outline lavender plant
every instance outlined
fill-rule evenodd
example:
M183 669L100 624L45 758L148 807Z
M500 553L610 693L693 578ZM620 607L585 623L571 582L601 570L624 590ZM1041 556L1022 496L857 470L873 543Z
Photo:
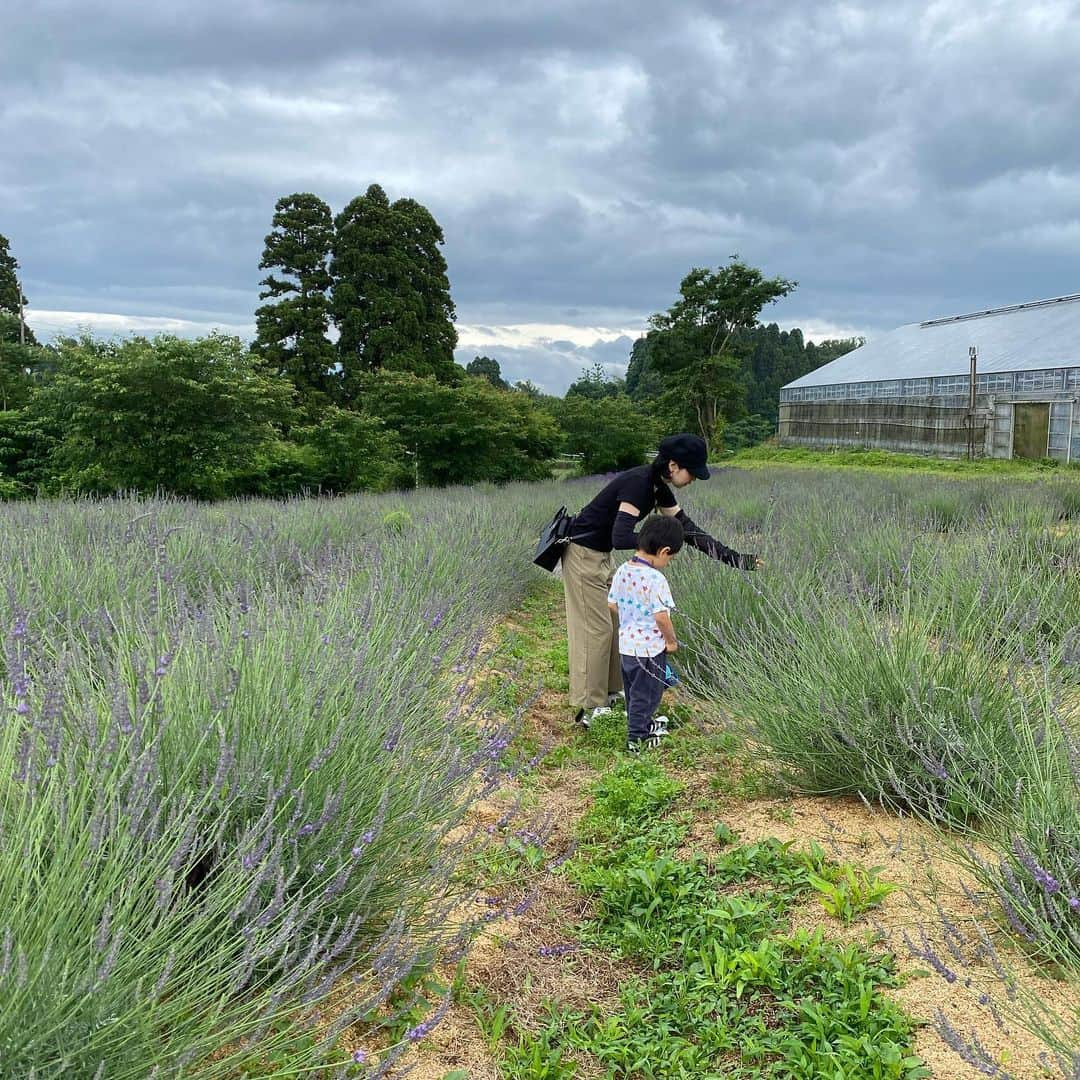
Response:
M747 724L794 786L815 791L852 791L952 827L976 828L998 856L976 868L1014 933L1058 962L1078 963L1076 907L1080 809L1076 764L1078 645L1080 641L1080 536L1062 516L1062 493L1043 484L961 483L928 479L794 475L777 470L756 485L755 497L770 502L769 531L741 531L751 520L739 510L745 477L729 472L694 496L705 508L696 516L737 548L762 551L769 570L752 578L718 573L702 560L686 559L676 569L675 592L689 627L686 682Z
M265 1069L272 1057L305 1072L335 1060L334 1039L355 1018L383 1015L397 984L445 938L456 934L448 885L459 845L449 839L471 800L499 783L511 731L470 688L483 633L527 581L529 533L546 493L520 491L496 499L491 493L276 504L248 503L202 508L169 500L22 504L5 509L0 621L4 634L0 736L0 1041L5 1074L24 1076L222 1076ZM330 990L351 977L358 985L351 1005L313 1036L307 1025ZM383 520L396 506L407 506L412 529L388 529ZM478 550L502 552L498 560L476 558Z

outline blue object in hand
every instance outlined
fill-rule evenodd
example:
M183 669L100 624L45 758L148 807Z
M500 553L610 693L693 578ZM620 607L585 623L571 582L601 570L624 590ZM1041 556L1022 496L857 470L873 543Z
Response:
M664 682L665 686L669 688L676 686L680 680L678 674L672 667L669 661L665 662Z

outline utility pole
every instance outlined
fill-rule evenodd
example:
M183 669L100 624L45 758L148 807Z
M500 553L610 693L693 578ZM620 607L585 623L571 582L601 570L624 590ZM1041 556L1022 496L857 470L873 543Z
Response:
M976 391L977 349L973 344L969 349L970 370L969 383L968 437L968 460L974 460L976 440L975 435Z

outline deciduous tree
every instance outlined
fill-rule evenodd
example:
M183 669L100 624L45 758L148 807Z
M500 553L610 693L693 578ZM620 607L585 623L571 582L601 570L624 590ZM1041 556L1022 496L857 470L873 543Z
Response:
M568 387L565 397L577 396L597 401L626 394L626 381L621 378L612 378L600 363L596 362L590 367L583 369L581 376Z
M127 488L150 492L160 489L183 495L211 498L234 493L236 475L248 469L251 458L276 437L275 424L290 418L294 392L288 384L260 372L258 360L238 338L215 334L195 341L162 335L152 340L135 336L120 343L83 337L57 343L58 366L48 381L35 393L26 411L31 426L56 433L49 464L56 489L104 494Z
M643 464L649 451L656 449L659 435L655 421L641 410L623 393L598 399L568 394L556 407L556 416L564 435L564 452L581 456L583 470L588 473L606 473Z
M756 326L762 307L792 292L797 283L781 278L766 279L760 270L733 259L715 271L694 267L681 282L679 299L665 312L656 314L649 320L652 328L650 356L657 369L670 376L666 381L667 393L680 395L699 434L710 444L724 416L735 416L745 409L746 384L739 378L740 362L733 348L735 335Z
M458 387L439 382L432 376L417 376L410 373L386 372L368 378L371 392L364 395L365 408L374 412L395 432L411 456L421 484L440 485L543 479L550 475L550 464L559 443L559 430L550 415L525 394L500 392L481 379L466 379Z

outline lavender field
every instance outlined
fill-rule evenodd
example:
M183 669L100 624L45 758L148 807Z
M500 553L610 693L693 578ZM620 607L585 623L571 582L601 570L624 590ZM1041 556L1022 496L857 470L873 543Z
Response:
M125 500L10 505L2 509L3 724L0 739L0 1074L13 1077L107 1077L268 1075L268 1060L288 1061L291 1075L341 1057L330 1048L337 1029L373 1012L448 933L443 908L454 851L444 840L474 797L496 781L509 734L485 715L483 699L463 693L486 629L519 598L528 576L529 501L475 490L401 498L198 506L174 502ZM309 1024L317 1004L343 978L357 986L350 1006L313 1038Z
M592 495L595 482L577 482L326 500L199 505L138 499L10 504L0 508L3 721L0 731L0 1073L5 1076L97 1077L390 1074L397 1048L426 1034L396 1023L397 990L439 955L452 954L473 929L456 918L453 873L469 843L469 804L491 793L514 766L513 719L485 698L483 641L538 578L528 559L537 529L561 501L574 509ZM695 518L730 545L764 555L765 571L741 576L687 552L672 567L688 685L750 736L791 791L848 792L933 822L959 843L977 837L971 863L1018 945L1066 972L1080 969L1080 491L1076 481L965 481L758 469L723 471L685 494ZM386 1025L381 1061L351 1061L337 1037L356 1022Z

